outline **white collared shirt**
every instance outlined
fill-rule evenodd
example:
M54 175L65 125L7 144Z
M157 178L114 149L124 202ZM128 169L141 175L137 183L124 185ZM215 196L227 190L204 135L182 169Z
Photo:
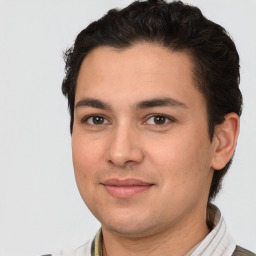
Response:
M214 211L214 221L213 219L214 226L213 230L203 239L195 250L191 255L192 256L231 256L236 248L236 244L227 231L225 222L219 210L216 206L212 205L212 207Z
M227 231L225 222L222 216L219 209L215 206L211 204L211 209L214 211L212 217L213 215L213 220L214 227L210 233L196 246L184 256L231 256L236 248L236 244L235 243ZM56 254L52 256L102 256L100 248L101 246L100 242L100 238L101 232L99 231L96 235L94 239L86 243L74 251L73 252ZM93 252L93 254L90 253Z

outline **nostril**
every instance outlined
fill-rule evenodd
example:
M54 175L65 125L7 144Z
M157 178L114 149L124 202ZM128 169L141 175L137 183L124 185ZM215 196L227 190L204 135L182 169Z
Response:
M110 152L108 158L108 162L111 164L121 167L127 166L131 166L135 165L139 163L143 160L144 156L141 150L137 149L134 149L130 151L125 152L127 153L125 154L115 154Z
M112 164L120 167L133 165L141 162L143 158L143 153L141 149L142 148L138 141L136 134L136 132L130 125L130 121L129 123L125 122L116 126L111 135L109 138L109 142L108 147L106 153L107 161Z

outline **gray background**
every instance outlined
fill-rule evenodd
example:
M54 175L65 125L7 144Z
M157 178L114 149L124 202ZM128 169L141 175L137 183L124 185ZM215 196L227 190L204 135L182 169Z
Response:
M124 6L132 1L106 0L54 0L0 0L0 256L21 255L27 256L56 251L62 248L75 248L94 235L99 225L84 205L77 190L73 174L71 154L71 141L69 133L69 118L66 101L62 95L60 87L64 73L64 63L62 59L62 51L71 46L76 35L90 22L101 17L110 8ZM244 97L244 109L242 118L241 133L233 165L224 183L224 189L215 202L222 210L230 232L237 243L250 249L256 251L256 191L255 186L256 172L255 168L256 94L256 52L255 48L256 42L256 0L188 0L187 2L199 6L205 15L223 26L229 31L237 45L241 58L241 87Z

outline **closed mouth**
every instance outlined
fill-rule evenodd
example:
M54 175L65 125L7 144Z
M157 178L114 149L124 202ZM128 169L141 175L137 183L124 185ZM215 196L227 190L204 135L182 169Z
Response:
M109 179L105 181L102 183L109 194L115 197L120 198L129 198L134 196L142 192L149 190L154 184L149 183L136 179L126 179L122 180L114 178L115 179Z

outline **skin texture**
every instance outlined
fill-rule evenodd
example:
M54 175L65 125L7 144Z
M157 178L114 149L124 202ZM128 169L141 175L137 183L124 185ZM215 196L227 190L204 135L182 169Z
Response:
M90 52L83 61L78 77L75 98L74 122L72 140L73 160L76 179L81 196L88 207L98 220L102 223L105 250L105 255L183 255L206 236L209 231L206 224L206 207L209 190L214 169L221 169L228 162L234 151L239 128L238 116L230 113L223 124L216 127L214 138L210 141L208 131L206 105L204 97L197 89L193 75L193 64L190 56L182 52L173 52L160 46L147 43L142 43L124 50L119 50L109 47L99 47ZM105 183L110 179L124 181L128 179L136 179L149 185L139 193L122 188L110 194Z

